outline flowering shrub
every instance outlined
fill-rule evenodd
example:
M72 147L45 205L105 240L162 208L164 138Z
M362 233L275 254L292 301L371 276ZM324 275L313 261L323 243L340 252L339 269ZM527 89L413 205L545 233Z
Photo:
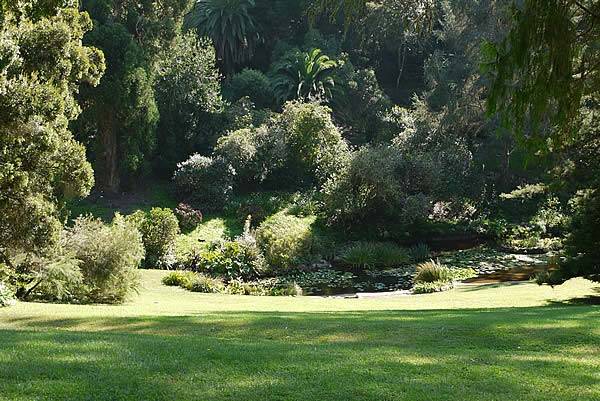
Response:
M195 229L198 225L202 223L203 216L200 210L195 209L187 203L180 203L177 207L174 212L178 220L181 230L187 231L191 231Z
M9 306L15 303L15 295L13 291L5 284L2 282L0 282L0 307L4 307Z
M179 197L186 200L195 207L200 207L204 210L211 211L217 211L222 209L231 196L233 189L233 179L236 171L221 158L216 158L206 157L196 154L185 161L179 164L174 175L175 186Z

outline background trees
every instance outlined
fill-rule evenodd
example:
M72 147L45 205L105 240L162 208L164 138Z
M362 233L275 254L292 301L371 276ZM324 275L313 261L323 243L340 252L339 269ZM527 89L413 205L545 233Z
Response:
M494 81L489 102L490 111L500 111L506 125L513 129L517 137L533 151L551 153L554 157L567 154L566 160L587 160L590 149L594 149L596 163L583 169L589 172L597 172L587 179L577 175L576 188L571 185L565 186L584 191L573 201L577 206L566 250L569 258L560 269L541 279L553 284L561 283L574 276L582 276L599 281L600 265L598 254L600 247L598 208L598 201L600 197L596 143L589 124L596 113L595 99L598 94L598 87L600 54L595 44L598 40L598 23L600 19L600 4L596 1L547 1L529 0L513 9L511 30L504 40L496 43L487 43L485 47L486 64L493 72ZM576 177L563 170L562 178L568 180ZM572 148L577 142L579 150ZM572 173L582 170L573 168Z
M61 230L60 207L68 197L89 193L93 177L84 150L93 162L98 200L107 191L111 202L150 181L174 177L174 190L196 217L202 212L243 214L254 210L263 219L272 213L238 199L269 191L299 192L299 217L361 239L414 240L449 234L451 230L488 235L504 245L559 248L569 215L573 217L571 236L564 244L572 266L587 266L589 278L597 276L595 225L585 227L586 216L594 223L598 183L596 2L542 2L531 0L515 7L510 0L378 1L200 0L145 1L85 0L79 6L90 14L68 7L70 0L1 2L3 39L0 43L0 129L11 134L0 137L0 206L7 216L0 222L3 256L8 262L10 254L37 254L42 245L56 243ZM29 284L74 272L73 280L81 284L77 266L70 252L58 248L43 271L41 262L20 263L31 274ZM151 245L143 231L154 225L139 225L146 248L146 264L170 264L172 239L160 246ZM554 283L585 271L579 268L547 278ZM174 216L164 217L176 237ZM73 140L70 128L87 149Z
M82 8L88 11L94 20L94 28L86 37L86 42L104 50L107 62L107 73L98 88L87 88L82 92L81 101L84 105L84 112L77 126L79 137L89 145L99 187L109 192L119 192L122 183L130 187L134 178L149 172L150 166L149 159L155 148L159 115L153 83L154 66L160 50L168 46L179 31L183 15L188 5L188 0L171 0L164 2L147 2L100 0L85 0Z
M220 114L223 110L223 102L221 96L220 76L217 69L214 49L207 39L198 39L194 32L178 36L172 45L163 51L156 66L155 96L160 116L157 131L157 151L153 163L160 175L170 177L177 164L194 152L208 152L215 142L219 130Z
M232 72L236 66L242 65L253 57L257 45L261 42L262 38L253 13L256 4L254 0L200 0L195 3L191 12L187 15L186 22L187 27L196 29L199 35L208 37L212 39L217 52L217 56L225 71Z

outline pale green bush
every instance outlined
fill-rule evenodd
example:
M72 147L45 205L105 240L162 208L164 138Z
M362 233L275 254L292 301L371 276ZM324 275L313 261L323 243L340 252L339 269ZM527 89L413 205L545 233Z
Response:
M235 173L234 169L223 160L217 157L213 158L195 154L185 161L179 164L173 178L178 195L183 200L189 203L194 207L204 211L216 211L221 210L232 194L233 188L233 178Z
M68 228L64 235L64 247L74 253L74 257L80 261L79 267L82 274L86 300L94 302L104 302L115 303L124 301L139 285L139 275L137 269L144 256L144 249L141 235L135 226L117 213L111 225L105 225L101 220L90 217L79 217L72 228Z
M232 167L235 172L234 180L239 185L243 187L252 183L259 175L258 168L255 160L257 151L254 136L252 129L244 128L230 133L219 138L213 152Z
M139 210L126 219L132 222L141 233L145 251L145 255L144 266L151 268L169 268L169 260L174 251L175 240L180 232L178 219L170 209L166 208L153 208L147 213Z
M302 218L290 215L283 211L266 219L259 227L256 232L257 243L264 253L267 262L271 270L276 271L284 271L293 268L303 260L310 257L313 245L313 240L312 225L315 221L315 217L306 217Z
M414 294L421 294L439 292L448 290L453 288L453 282L437 281L432 282L420 282L415 284L412 290Z
M0 282L0 307L4 307L13 305L15 302L15 295L13 290L6 284L2 282Z
M169 286L178 286L184 288L189 287L196 276L195 272L187 271L173 271L165 275L161 280L162 284Z
M418 265L416 269L416 274L414 279L415 283L420 283L427 282L425 283L442 282L451 282L453 278L452 270L437 261L430 260L429 262L425 262Z
M192 292L211 293L222 293L225 291L226 287L222 280L201 274L195 274L195 277L187 284L185 288Z

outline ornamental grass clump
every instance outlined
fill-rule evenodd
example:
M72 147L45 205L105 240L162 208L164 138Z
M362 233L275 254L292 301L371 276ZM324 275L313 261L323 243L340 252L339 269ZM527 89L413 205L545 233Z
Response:
M341 253L340 258L342 263L351 267L356 270L378 270L396 268L407 263L410 259L405 249L398 246L392 243L386 242L357 242L345 248Z
M447 283L453 281L453 274L451 269L437 261L430 260L429 262L425 262L418 265L416 269L416 274L414 279L415 283L425 283L442 282Z

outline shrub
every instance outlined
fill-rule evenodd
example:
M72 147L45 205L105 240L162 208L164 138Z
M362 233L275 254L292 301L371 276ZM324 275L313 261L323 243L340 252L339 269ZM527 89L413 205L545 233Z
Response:
M174 175L175 186L179 196L183 199L188 201L192 206L200 208L207 211L220 211L231 195L233 188L232 184L235 171L220 158L211 158L195 154L185 161L179 164Z
M410 247L408 250L408 254L410 259L413 263L421 263L425 261L429 258L431 254L431 250L428 245L423 243L419 243Z
M203 216L200 210L197 210L188 204L184 203L180 203L175 210L175 214L179 223L179 227L180 227L182 231L191 231L195 229L203 220Z
M300 261L309 257L311 253L313 244L312 225L315 221L315 217L308 217L302 218L290 215L283 211L275 214L266 219L259 227L256 232L257 243L264 253L266 261L270 268L277 271L288 270L297 265Z
M262 125L255 130L253 134L256 151L257 180L264 186L271 189L275 188L279 189L297 186L295 179L290 179L287 162L288 158L288 149L282 129L277 118L273 118L267 123Z
M13 290L6 284L2 282L0 282L0 307L5 307L13 305L15 302L15 295Z
M23 295L23 298L33 297L50 301L80 301L85 300L86 286L84 282L84 278L79 266L81 262L75 258L74 254L63 247L59 246L54 255L33 261L30 266L30 270L33 274L32 281L29 288Z
M451 268L452 275L452 279L455 281L460 281L475 277L478 275L476 271L474 269L470 268L453 268L452 270Z
M234 280L229 283L226 290L228 294L242 295L265 296L298 296L303 294L302 290L296 283L274 278L251 282L243 282L239 280Z
M580 276L595 282L600 282L600 190L597 185L595 189L580 192L572 202L574 213L570 226L570 233L567 237L565 248L566 260L561 262L558 269L551 272L547 282L551 284L561 284L570 278Z
M433 282L419 282L415 284L412 290L414 294L421 294L439 292L448 290L453 288L453 283L444 281L435 281Z
M196 274L192 272L188 271L172 271L163 277L161 281L164 285L169 286L178 286L184 288L189 287L196 276Z
M210 244L208 249L200 253L197 263L200 270L209 274L221 276L225 277L228 281L236 279L251 279L262 275L265 270L265 265L264 258L254 239L250 236L244 236L233 241L217 242Z
M229 82L224 88L224 92L227 98L232 101L236 101L241 98L247 96L259 108L269 108L274 105L275 99L270 80L265 74L260 71L246 68L233 76Z
M179 224L176 216L170 209L164 208L152 208L150 212L146 213L139 210L127 218L135 225L142 235L143 242L146 253L144 264L147 267L170 267L170 260L173 256L175 241L179 232Z
M431 261L422 263L417 266L415 278L414 279L415 283L451 282L453 278L452 270L436 261L431 260Z
M294 174L300 183L316 183L321 184L341 168L346 160L345 156L348 152L347 144L343 140L339 129L333 124L330 108L313 103L307 103L289 102L285 105L279 121L284 136L288 151L288 174Z
M219 156L221 159L235 170L235 180L237 184L243 187L249 186L255 179L258 175L257 167L255 161L256 154L257 150L254 141L253 133L251 129L245 128L230 133L218 139L217 144L214 150L215 155Z
M211 293L221 293L225 291L225 286L222 280L215 278L210 277L202 274L194 274L194 278L188 283L185 288L192 292Z
M340 259L344 264L349 265L355 269L377 269L394 268L407 263L409 259L406 250L392 243L380 242L357 242L347 247L341 252Z
M437 171L433 162L427 158L419 156L406 156L397 149L390 146L364 147L353 154L349 163L328 181L323 188L323 198L324 212L329 223L350 229L363 228L374 229L382 233L398 225L408 228L426 220L432 208L430 197L434 194L437 187Z
M80 261L79 267L83 276L83 282L86 300L94 302L107 302L112 303L124 301L131 292L137 290L139 283L139 277L137 269L144 256L144 248L141 235L134 225L117 213L111 225L105 225L101 220L90 217L80 217L76 219L73 227L67 229L64 235L64 247L74 253L74 257Z

